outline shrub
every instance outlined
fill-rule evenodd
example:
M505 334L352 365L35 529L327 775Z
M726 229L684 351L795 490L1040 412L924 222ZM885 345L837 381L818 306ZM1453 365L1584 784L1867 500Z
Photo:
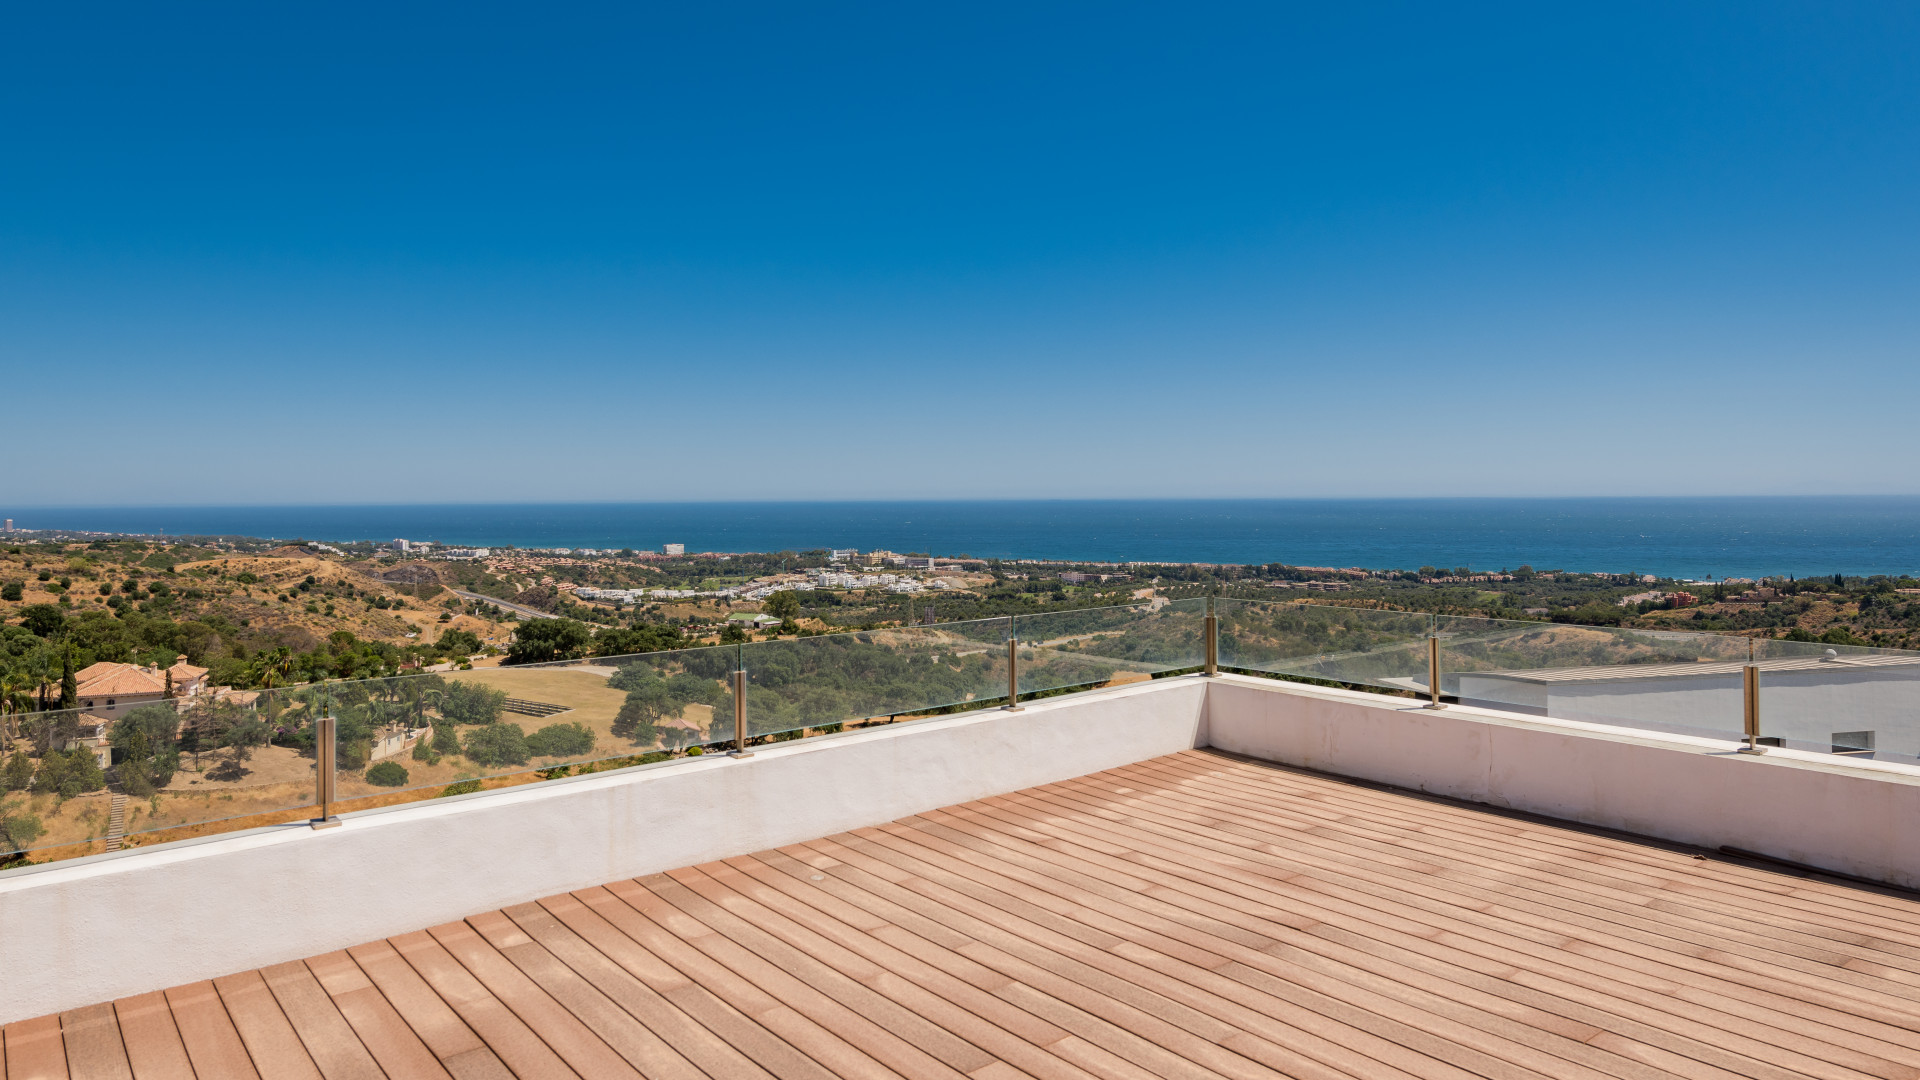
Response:
M427 739L423 738L416 742L412 751L412 759L433 765L438 763L441 755L434 750Z
M454 783L445 788L441 793L441 797L474 793L481 790L481 783L477 778Z
M408 770L396 762L389 760L377 763L366 771L365 778L367 782L378 786L391 787L400 787L407 783L409 776Z
M556 723L542 728L526 737L527 750L534 756L547 757L577 757L592 753L595 743L595 735L583 724L577 723Z
M0 600L12 601L17 602L23 598L23 585L19 582L8 582L0 586Z
M506 723L493 723L480 726L465 736L463 750L467 758L480 766L495 767L526 764L531 759L525 734L518 724Z

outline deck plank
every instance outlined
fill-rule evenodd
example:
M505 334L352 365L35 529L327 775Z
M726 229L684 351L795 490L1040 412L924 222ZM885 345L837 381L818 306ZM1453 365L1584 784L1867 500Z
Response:
M433 1080L450 1076L440 1062L346 952L338 951L306 960L307 967L380 1068L388 1077L417 1077Z
M514 1010L479 981L427 931L420 931L388 939L395 951L421 977L440 1002L451 1008L507 1068L520 1077L541 1076L568 1077L579 1075Z
M211 981L204 981L167 989L165 996L196 1076L244 1079L258 1077L258 1073L234 1024Z
M114 1012L135 1080L194 1080L194 1072L165 996L157 991L121 999L114 1003Z
M61 1027L69 1074L76 1080L131 1080L133 1075L112 1005L99 1004L61 1014Z
M384 1073L305 962L294 961L261 969L265 982L320 1073L329 1080L379 1080Z
M45 1016L8 1024L0 1032L5 1045L8 1080L65 1080L69 1075L59 1016Z
M768 851L578 891L294 962L8 1025L0 1033L0 1080L30 1075L178 1080L210 1076L488 1079L579 1076L658 1080L1560 1080L1920 1080L1920 902L1898 896L1192 750Z
M320 1080L321 1074L270 989L261 971L249 971L216 979L212 982L228 1012L256 1068L268 1077L286 1077L292 1080Z
M451 1076L458 1078L512 1076L513 1072L452 1007L408 964L390 940L347 949L347 954Z

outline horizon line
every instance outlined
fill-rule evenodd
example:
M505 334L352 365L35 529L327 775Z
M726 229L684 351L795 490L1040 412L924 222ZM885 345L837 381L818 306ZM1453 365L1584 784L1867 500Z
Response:
M1117 496L939 497L686 499L429 501L398 501L94 503L23 504L11 510L0 509L0 515L24 512L102 510L246 510L356 508L628 506L767 506L1007 503L1011 504L1075 503L1080 504L1170 503L1461 502L1471 501L1540 502L1591 500L1805 500L1920 499L1920 492L1888 492L1882 493L1594 494L1454 495Z

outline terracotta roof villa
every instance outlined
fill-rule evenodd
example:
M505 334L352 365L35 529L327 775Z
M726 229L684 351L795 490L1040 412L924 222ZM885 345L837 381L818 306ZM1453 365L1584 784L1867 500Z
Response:
M135 706L163 699L170 693L176 697L186 697L198 692L209 669L188 664L182 655L168 669L117 662L98 662L76 672L77 696L83 709L111 718Z
M1372 1078L1920 1078L1920 735L1914 732L1920 664L1899 652L1535 623L1500 623L1283 603L1199 600L897 629L485 672L515 697L623 690L675 728L700 727L709 752L630 764L631 740L568 760L486 770L531 781L338 813L362 782L334 756L345 716L438 708L406 682L261 691L282 726L310 723L320 772L312 818L0 872L0 1065L5 1077L656 1077L689 1080ZM1561 715L1557 687L1581 688L1577 716ZM1865 733L1872 750L1835 752L1837 736Z

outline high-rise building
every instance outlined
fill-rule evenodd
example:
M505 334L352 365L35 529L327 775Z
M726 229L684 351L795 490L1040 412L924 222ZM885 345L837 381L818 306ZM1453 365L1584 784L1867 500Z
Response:
M685 555L685 545L680 543L669 543L663 545L663 554L670 556Z
M4 523L4 531L9 533L14 531L14 526L13 519L7 518Z

